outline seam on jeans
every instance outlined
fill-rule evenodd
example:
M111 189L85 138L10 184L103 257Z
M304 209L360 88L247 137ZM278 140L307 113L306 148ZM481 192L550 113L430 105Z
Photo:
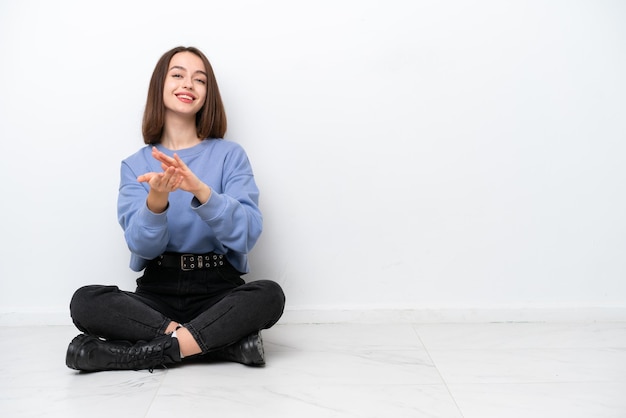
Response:
M163 323L158 328L137 320L135 318L125 317L123 318L146 330L147 331L154 332L154 338L163 335L166 328L170 321L166 318Z

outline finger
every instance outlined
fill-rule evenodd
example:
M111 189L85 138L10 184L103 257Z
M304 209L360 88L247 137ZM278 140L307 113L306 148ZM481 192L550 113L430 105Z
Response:
M174 159L179 170L181 170L185 176L189 177L191 174L191 176L195 175L193 173L185 163L178 155L179 154L174 154Z
M167 156L158 150L157 148L153 147L152 152L152 157L163 164L163 163L167 163Z
M153 158L154 158L163 163L168 165L174 165L176 161L172 158L160 151L155 147L153 147L153 151L152 152Z
M181 159L177 153L174 153L174 157L173 155L174 160L178 165L180 168L187 169L187 167L183 160Z
M161 172L162 177L162 181L164 184L168 182L175 176L176 172L176 168L169 166L162 174Z
M151 173L146 173L137 177L137 181L140 182L149 182L156 174L157 173L149 172Z
M165 190L170 191L174 191L178 189L182 182L184 180L182 176L180 176L174 169L174 173L171 174L173 175L164 176L162 186Z
M171 180L171 176L166 175L166 173L159 173L155 174L149 183L151 189L160 192L169 192L173 190L172 185L173 181Z

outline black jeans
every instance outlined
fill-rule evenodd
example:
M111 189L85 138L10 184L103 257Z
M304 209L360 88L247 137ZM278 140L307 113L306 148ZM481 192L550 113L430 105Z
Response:
M238 272L227 262L223 267L206 270L185 271L158 267L151 264L146 268L142 277L137 280L137 288L135 292L122 291L116 286L91 285L80 288L73 295L70 305L71 318L80 331L109 340L148 341L163 334L171 321L178 322L188 329L202 350L203 354L223 348L254 332L273 326L283 314L285 296L280 286L273 281L262 280L245 283Z

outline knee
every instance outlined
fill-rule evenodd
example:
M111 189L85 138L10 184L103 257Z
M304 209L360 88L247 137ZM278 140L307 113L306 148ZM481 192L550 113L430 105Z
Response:
M277 283L273 281L269 280L260 280L254 283L261 288L264 299L264 305L269 308L274 310L277 316L278 317L282 316L284 310L286 298L283 290L281 286Z
M75 323L80 323L88 320L91 315L91 311L97 304L96 299L103 294L120 290L115 286L87 285L89 286L84 286L76 290L73 295L70 302L70 314Z

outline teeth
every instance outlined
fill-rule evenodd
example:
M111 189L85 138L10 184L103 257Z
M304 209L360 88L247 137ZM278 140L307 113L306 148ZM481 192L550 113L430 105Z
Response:
M190 96L186 95L180 95L177 97L189 100L193 100L194 99Z

